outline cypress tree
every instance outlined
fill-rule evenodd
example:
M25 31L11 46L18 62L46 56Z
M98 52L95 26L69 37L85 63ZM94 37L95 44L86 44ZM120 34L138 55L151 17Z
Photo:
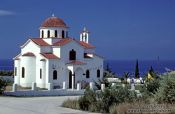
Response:
M140 77L139 74L139 70L138 59L136 62L135 74L135 78L139 78Z

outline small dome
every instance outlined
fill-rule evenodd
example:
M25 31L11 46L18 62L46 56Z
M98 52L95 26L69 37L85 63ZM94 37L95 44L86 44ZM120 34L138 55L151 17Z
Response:
M57 17L53 16L48 18L42 23L41 27L67 27L67 26L63 20Z

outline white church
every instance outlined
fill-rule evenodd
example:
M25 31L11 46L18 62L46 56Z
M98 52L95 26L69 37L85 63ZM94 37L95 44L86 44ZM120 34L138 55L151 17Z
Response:
M82 83L80 84L87 83L97 81L103 78L103 58L95 53L95 47L89 43L89 33L85 28L80 34L80 40L72 38L68 35L68 30L69 28L63 20L57 17L53 16L48 18L42 23L40 29L39 27L40 32L40 36L37 38L32 38L28 39L26 43L21 46L21 53L17 55L14 59L14 83L20 86L25 87L31 87L32 83L36 83L37 87L44 88L49 88L51 84L54 89L54 87L61 88L64 81L67 89L72 88L76 88L76 83Z

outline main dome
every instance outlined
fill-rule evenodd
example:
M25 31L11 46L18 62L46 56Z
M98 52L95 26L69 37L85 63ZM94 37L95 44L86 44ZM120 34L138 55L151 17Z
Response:
M42 23L41 27L67 27L67 26L63 20L57 17L53 16L48 18Z

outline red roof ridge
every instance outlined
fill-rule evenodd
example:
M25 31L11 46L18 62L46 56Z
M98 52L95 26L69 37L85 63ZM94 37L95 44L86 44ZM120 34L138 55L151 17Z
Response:
M48 59L61 59L52 53L40 53L42 56Z
M50 17L45 20L42 24L41 27L64 27L68 28L65 22L60 18L53 16L55 17Z
M65 39L61 39L61 40L54 43L53 46L61 46L65 45L73 40L72 38L63 38Z
M25 53L21 56L34 56L36 55L31 52L26 52L28 53Z
M36 44L40 46L51 46L41 38L32 38L29 40L31 40Z
M89 43L83 42L84 41L79 41L79 44L86 48L91 49L96 47L94 46Z

